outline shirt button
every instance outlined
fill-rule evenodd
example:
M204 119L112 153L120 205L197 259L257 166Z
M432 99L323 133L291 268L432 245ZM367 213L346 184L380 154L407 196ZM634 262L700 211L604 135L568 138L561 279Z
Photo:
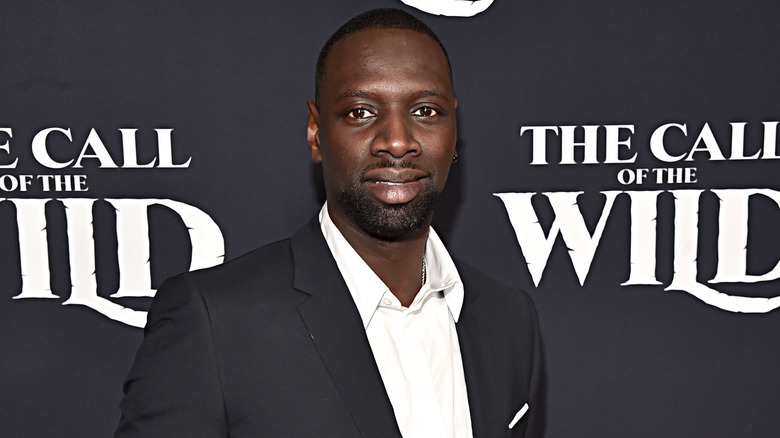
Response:
M390 306L392 303L391 299L387 298L383 298L382 303L387 306Z

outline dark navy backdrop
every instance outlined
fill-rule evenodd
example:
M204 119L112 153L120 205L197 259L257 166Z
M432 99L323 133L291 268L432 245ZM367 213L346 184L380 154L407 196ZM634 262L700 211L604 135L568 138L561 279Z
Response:
M323 200L317 167L310 163L305 139L306 99L313 95L313 68L320 45L344 20L370 7L401 7L424 19L437 31L450 52L459 100L459 157L435 223L454 254L509 284L528 290L539 308L548 363L548 437L780 436L777 420L780 310L752 314L725 311L678 290L664 291L681 267L675 257L676 235L692 236L698 282L735 297L779 296L777 279L709 284L719 267L718 241L740 227L718 228L725 218L738 217L739 207L727 213L712 189L778 189L776 159L732 160L732 124L746 121L745 155L777 149L761 123L780 120L780 35L776 28L780 7L772 1L554 1L496 0L485 12L469 18L432 16L393 0L287 2L4 2L0 26L0 190L0 272L0 423L5 437L108 437L117 421L122 380L141 340L142 330L117 320L119 305L143 312L150 298L115 297L122 274L120 227L135 242L149 238L151 288L169 276L188 269L194 252L214 245L191 237L184 222L195 215L220 227L226 259L292 233L314 214ZM631 231L633 198L624 193L615 198L582 285L570 257L583 251L557 237L537 286L527 266L528 248L521 248L503 202L493 193L553 192L532 199L541 227L548 233L556 216L549 201L561 192L583 191L578 204L590 234L596 230L606 198L601 191L663 191L654 204L656 284L628 285L632 241L647 244ZM532 165L532 135L523 126L632 125L631 146L622 148L621 160L637 153L634 163L605 163L606 127L598 131L596 164L561 164L560 136L547 133L547 165ZM780 211L771 196L755 195L748 200L746 277L766 274L778 263ZM664 162L651 153L652 132L666 123L686 124L687 137L674 127L663 137L670 155L688 154L707 125L726 160L714 160L711 140L703 139L692 161ZM696 182L620 184L618 172L672 167L696 167ZM147 217L126 218L110 199L172 200L198 210L190 215L150 201ZM686 230L679 223L685 195L668 190L700 190L698 222ZM66 305L74 283L97 292L90 302L117 305L101 312L87 305ZM47 299L23 294L23 287L36 281L24 272L49 275ZM52 163L33 151L34 138L47 128L58 128L43 143ZM77 235L77 202L95 200ZM55 181L75 183L72 175L84 175L84 191L53 186ZM138 165L157 160L152 168L127 168L128 149L136 150ZM35 267L22 259L32 242L39 242ZM173 129L170 148L160 145L157 130ZM122 130L135 129L135 149L124 143Z

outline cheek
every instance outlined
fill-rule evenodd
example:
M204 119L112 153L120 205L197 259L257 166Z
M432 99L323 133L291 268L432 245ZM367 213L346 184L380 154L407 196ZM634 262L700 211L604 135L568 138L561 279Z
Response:
M322 165L327 178L333 183L337 183L340 185L352 185L359 177L366 164L366 152L361 148L354 145L349 145L343 142L332 143L322 151L323 158Z
M446 181L449 174L451 162L451 158L445 163L443 163L437 172L437 181L441 188L443 187Z
M436 185L440 192L444 188L452 163L452 158L456 151L455 142L455 136L452 130L441 130L443 131L431 137L428 148L430 161L436 172Z
M427 127L427 129L421 130L417 133L418 140L427 144L430 150L436 150L437 155L439 153L452 155L454 153L457 136L456 128L453 124L449 123Z
M337 129L330 132L328 136L325 149L330 157L340 162L347 163L361 160L370 150L370 142L367 133L357 130L341 130Z
M435 154L437 155L431 157L432 162L431 165L435 172L436 180L436 185L440 192L444 186L450 171L452 162L452 155L453 151L446 149L441 149Z
M445 131L441 133L432 133L428 135L422 148L427 149L428 154L432 161L436 163L437 169L444 166L449 167L452 161L452 157L455 153L456 149L456 142L455 135L449 131Z

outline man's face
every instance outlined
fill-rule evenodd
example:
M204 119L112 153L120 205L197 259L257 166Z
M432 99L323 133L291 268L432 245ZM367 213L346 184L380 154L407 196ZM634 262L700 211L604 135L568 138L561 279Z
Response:
M445 184L455 149L456 135L455 100L446 57L438 44L426 34L400 29L368 29L346 37L334 45L327 59L321 91L319 111L310 100L307 134L312 160L322 164L329 211L336 224L356 227L373 236L384 239L397 239L423 228L430 223L434 205Z

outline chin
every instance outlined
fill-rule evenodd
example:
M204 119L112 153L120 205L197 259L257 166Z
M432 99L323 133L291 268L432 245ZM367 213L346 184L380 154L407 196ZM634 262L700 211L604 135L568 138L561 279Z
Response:
M339 193L337 199L346 213L354 223L368 234L376 238L389 241L401 239L427 227L432 217L439 195L432 184L427 184L425 189L412 201L402 204L389 204L383 203L371 197L367 193L357 190L349 190Z

